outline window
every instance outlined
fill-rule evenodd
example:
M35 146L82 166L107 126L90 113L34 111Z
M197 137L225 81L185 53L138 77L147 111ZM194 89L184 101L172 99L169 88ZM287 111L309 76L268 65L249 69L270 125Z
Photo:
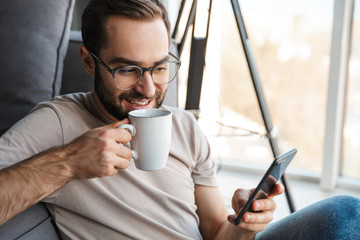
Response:
M332 24L332 1L319 0L314 2L310 0L295 1L275 0L270 2L265 0L254 0L250 1L240 1L240 5L261 79L265 95L272 117L273 124L278 126L280 133L278 137L278 141L281 153L293 147L298 148L299 152L291 167L295 167L320 172L322 167L322 159L328 74ZM213 155L222 160L228 160L258 162L269 162L273 157L266 137L262 119L244 55L231 6L229 1L213 1L213 6L206 60L206 71L204 76L200 107L201 111L199 122L208 138L213 150Z
M351 49L348 70L348 78L346 96L345 112L343 133L341 174L348 177L359 178L360 174L360 67L359 69L360 61L360 48L359 44L360 38L360 6L359 1L356 1L354 7L354 15L352 25L352 30Z

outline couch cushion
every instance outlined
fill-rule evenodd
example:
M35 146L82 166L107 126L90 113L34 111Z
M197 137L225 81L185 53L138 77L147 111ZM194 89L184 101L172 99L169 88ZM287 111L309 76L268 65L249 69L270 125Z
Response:
M94 78L89 74L88 74L83 66L80 55L80 49L81 45L83 45L80 31L71 31L69 44L64 64L63 76L61 89L60 94L64 94L78 92L87 92L93 90L94 86Z
M0 226L0 239L17 239L36 240L49 239L54 240L61 239L56 227L43 203L38 203L26 210L17 215L5 223Z
M28 113L31 108L40 101L49 100L54 96L59 94L63 67L63 61L67 49L73 9L75 0L58 0L54 1L44 0L34 0L30 1L16 0L0 0L0 30L1 34L0 43L0 54L1 52L0 64L0 134Z

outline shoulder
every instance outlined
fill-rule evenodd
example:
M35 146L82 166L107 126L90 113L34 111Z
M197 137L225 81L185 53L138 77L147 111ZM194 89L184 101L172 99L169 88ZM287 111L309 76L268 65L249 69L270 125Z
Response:
M168 110L172 112L172 140L178 148L184 147L189 151L193 153L193 159L198 154L197 151L199 151L200 147L207 144L207 140L196 120L193 114L185 110L180 109L175 107L163 106L160 108Z
M30 113L38 112L41 109L50 109L54 111L58 118L60 122L65 124L67 123L72 125L76 125L80 123L85 119L94 118L93 114L92 114L94 106L92 103L92 98L90 93L74 93L55 97L50 101L42 102L32 109Z
M60 126L64 140L65 144L72 140L76 137L93 128L104 125L104 124L94 113L94 104L91 102L93 101L90 93L76 93L56 97L49 101L38 104L31 112L31 114L38 112L53 111L55 114ZM49 124L53 124L53 122L49 122Z
M56 111L59 110L63 109L68 109L70 110L75 108L80 109L84 109L87 104L85 104L89 101L90 95L90 93L72 93L74 94L70 94L59 96L54 97L51 101L42 102L40 103L32 109L32 112L45 107L49 107Z
M178 122L184 124L188 124L192 125L196 124L196 120L192 113L189 112L185 110L174 107L163 105L161 108L161 109L165 109L171 111L173 116L173 122Z
M16 123L3 135L0 138L0 169L14 164L30 157L38 153L57 146L62 146L64 143L61 124L55 111L49 108L41 108L33 112L32 112Z

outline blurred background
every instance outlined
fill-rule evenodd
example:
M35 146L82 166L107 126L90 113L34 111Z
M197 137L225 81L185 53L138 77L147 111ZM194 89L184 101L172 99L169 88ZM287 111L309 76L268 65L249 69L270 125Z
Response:
M355 187L360 187L360 70L359 66L360 16L360 1L298 0L287 1L283 0L239 0L240 5L262 84L265 96L273 122L279 129L278 141L280 150L284 152L294 147L300 151L290 166L300 173L317 178L321 178L327 165L335 164L338 169L336 178L353 182ZM214 0L212 7L204 77L201 94L199 122L213 149L213 155L220 164L236 164L236 162L255 164L269 163L272 157L263 123L241 43L230 1ZM186 49L183 51L183 75L180 79L180 90L179 103L181 107L185 107L187 65ZM335 118L340 118L341 134L336 136L326 135L326 127L339 127L330 123ZM336 38L339 34L342 39L343 52L347 53L344 60L336 54ZM345 68L345 73L336 75L330 67L332 58L338 58L339 66L335 66L335 59L332 68ZM344 86L343 93L334 93L328 81L335 81L335 89ZM331 145L331 149L326 149L325 138L332 138L330 142L338 142L337 146ZM336 115L331 115L333 101L340 102ZM339 149L339 154L331 159L324 159L326 152L336 154L335 147ZM197 6L207 7L207 0L199 0ZM334 23L343 22L339 29ZM177 10L170 11L177 16ZM172 0L170 10L174 8Z

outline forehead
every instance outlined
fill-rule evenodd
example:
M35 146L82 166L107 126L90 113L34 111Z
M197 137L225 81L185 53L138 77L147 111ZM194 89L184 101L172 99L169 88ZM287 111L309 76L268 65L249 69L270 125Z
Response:
M106 24L107 44L100 52L103 56L114 57L121 57L133 60L134 61L146 63L160 59L167 55L169 50L169 38L165 24L160 16L153 19L144 21L145 20L135 20L119 16L110 16L107 20Z

